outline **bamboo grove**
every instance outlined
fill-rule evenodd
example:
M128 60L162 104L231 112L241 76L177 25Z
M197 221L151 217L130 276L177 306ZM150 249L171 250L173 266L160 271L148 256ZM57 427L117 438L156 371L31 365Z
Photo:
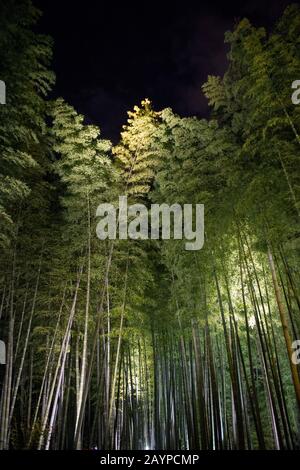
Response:
M224 77L209 76L199 93L204 93L211 108L209 119L182 118L169 109L157 111L148 99L133 108L116 146L103 138L98 127L86 124L83 117L61 98L53 101L48 96L56 80L51 69L52 39L33 32L39 13L28 0L0 2L0 73L8 88L7 104L0 107L0 234L1 254L0 289L0 338L6 343L6 364L1 366L0 449L294 449L300 446L300 387L299 368L293 359L293 342L300 338L299 242L300 190L300 107L291 103L291 83L300 77L300 9L294 5L289 6L270 32L252 25L244 18L224 37L229 49L228 67ZM132 203L205 204L205 244L200 251L185 251L182 240L99 240L96 235L96 207L102 202L116 202L122 193Z

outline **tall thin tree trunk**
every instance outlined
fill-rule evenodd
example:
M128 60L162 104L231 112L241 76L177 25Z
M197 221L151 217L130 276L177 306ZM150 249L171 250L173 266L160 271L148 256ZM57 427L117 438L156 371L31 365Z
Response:
M268 256L270 268L272 276L273 283L275 295L279 312L284 335L288 356L296 398L299 409L300 407L300 382L298 372L297 365L293 363L292 359L293 351L291 337L290 337L286 315L281 297L281 295L276 273L273 257L270 246L268 246Z

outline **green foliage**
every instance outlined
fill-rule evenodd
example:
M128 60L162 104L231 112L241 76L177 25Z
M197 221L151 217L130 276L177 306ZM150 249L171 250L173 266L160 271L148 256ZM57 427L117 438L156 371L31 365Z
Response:
M0 77L7 83L7 105L0 108L0 244L5 248L0 279L0 316L5 338L9 343L12 391L20 378L15 402L7 429L2 424L0 439L12 447L37 447L48 435L51 448L73 448L75 416L79 411L79 379L83 370L85 400L81 445L90 446L96 435L101 448L138 447L146 443L159 448L294 448L298 433L295 394L286 339L282 331L284 315L291 339L299 335L299 189L299 108L291 104L291 84L300 69L300 12L297 6L289 6L270 33L243 19L224 37L229 46L228 69L223 77L210 76L202 88L212 109L210 119L181 118L169 108L156 112L147 98L130 112L117 146L102 137L99 127L86 124L83 116L61 98L52 103L46 99L55 78L49 68L52 40L31 31L40 13L27 1L8 0L0 6ZM101 202L118 203L118 196L125 195L130 203L205 204L205 243L202 251L185 251L184 240L99 240L96 235L96 208ZM0 412L5 417L12 398L6 390L10 374L6 375ZM267 256L274 258L276 280Z
M0 215L1 244L6 246L10 242L12 234L15 229L16 219L22 203L31 192L31 179L34 174L41 174L39 167L45 165L45 136L47 131L45 122L46 104L45 98L54 82L54 74L48 68L52 53L51 49L52 41L47 37L33 33L30 29L35 23L40 13L32 5L30 1L20 1L9 0L1 3L0 12L0 78L5 81L7 90L7 103L0 107Z

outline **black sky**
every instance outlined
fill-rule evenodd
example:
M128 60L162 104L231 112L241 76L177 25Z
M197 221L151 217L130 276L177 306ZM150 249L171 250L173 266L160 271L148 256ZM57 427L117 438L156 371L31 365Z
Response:
M226 56L227 48L224 42L224 32L232 28L237 20L246 16L255 25L270 28L289 3L298 3L287 0L258 0L242 2L230 0L222 2L181 0L180 2L163 0L141 1L86 0L78 2L51 0L33 0L35 5L44 12L37 31L51 35L54 40L54 52L53 67L58 79L52 96L62 96L80 112L86 116L87 122L97 123L101 128L103 137L117 140L122 125L127 119L126 112L147 96L153 101L155 109L170 107L182 116L207 116L208 110L206 100L201 92L201 87L209 74L223 75L226 68Z

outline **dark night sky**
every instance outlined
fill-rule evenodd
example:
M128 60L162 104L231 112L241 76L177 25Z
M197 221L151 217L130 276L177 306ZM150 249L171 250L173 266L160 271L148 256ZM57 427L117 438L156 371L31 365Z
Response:
M224 42L224 32L232 28L236 21L246 16L254 25L270 27L283 11L286 5L294 2L287 0L253 0L236 2L232 0L221 2L213 1L177 1L155 0L144 2L101 0L96 1L88 0L78 2L50 0L32 0L44 12L38 26L38 31L51 35L55 40L53 68L58 78L53 96L62 96L80 112L86 116L87 122L97 123L101 128L103 137L117 140L122 125L127 119L126 111L146 97L153 101L156 110L169 106L182 116L194 115L207 116L208 110L206 101L201 92L201 86L209 74L222 75L226 69L226 46Z

